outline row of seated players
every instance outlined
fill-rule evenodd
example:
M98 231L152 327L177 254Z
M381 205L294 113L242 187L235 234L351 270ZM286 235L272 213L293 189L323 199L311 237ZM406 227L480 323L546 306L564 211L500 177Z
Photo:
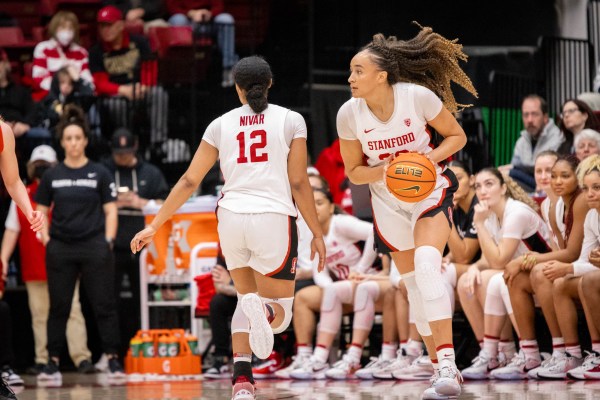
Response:
M450 165L460 184L455 196L454 225L442 267L445 285L453 300L456 293L481 348L479 354L462 373L465 379L600 379L600 311L586 306L600 300L600 236L598 212L600 208L600 156L593 154L580 163L574 156L559 156L553 152L544 152L537 157L535 165L536 183L548 194L540 207L516 183L493 168L486 168L473 176L461 162L453 161ZM337 211L323 181L311 178L318 216L324 230L328 255L325 273L314 274L315 285L307 286L297 291L294 304L294 331L298 352L289 365L277 352L252 370L256 378L319 379L381 379L426 380L432 376L433 368L411 318L406 291L394 265L384 255L382 269L377 271L370 268L378 254L373 249L373 225ZM363 346L368 338L376 312L383 312L383 341L380 355L366 365L361 365ZM354 312L351 344L338 361L330 365L330 350L341 325L343 314ZM534 328L535 306L540 306L552 336L552 353L540 353ZM592 345L584 354L578 339L577 316L579 303L583 305ZM229 375L228 359L222 348L216 354L214 365L204 373L207 378L221 378ZM303 238L301 229L298 266L301 271ZM360 252L354 244L365 241L364 252ZM316 346L311 342L316 330Z

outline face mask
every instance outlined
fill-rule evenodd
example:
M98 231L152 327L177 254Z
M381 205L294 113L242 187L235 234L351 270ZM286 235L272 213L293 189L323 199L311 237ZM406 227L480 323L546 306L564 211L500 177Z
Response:
M74 31L69 29L64 29L62 30L58 30L55 35L57 40L61 45L65 46L69 45L72 41L74 37Z
M41 179L46 170L50 169L49 168L49 166L43 165L39 165L34 168L34 170L33 175L34 179Z

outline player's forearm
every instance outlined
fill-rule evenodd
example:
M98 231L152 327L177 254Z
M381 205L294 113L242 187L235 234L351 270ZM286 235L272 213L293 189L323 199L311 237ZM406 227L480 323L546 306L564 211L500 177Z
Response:
M25 187L23 183L19 180L15 180L14 182L5 182L6 188L11 197L15 202L16 204L26 216L28 220L32 217L33 210L29 196Z
M188 180L184 174L173 188L169 195L162 205L157 214L150 225L157 231L191 196L193 194L197 187Z
M366 184L383 180L384 173L383 169L384 167L383 165L371 167L361 165L345 169L348 177L351 182L358 185L362 184Z

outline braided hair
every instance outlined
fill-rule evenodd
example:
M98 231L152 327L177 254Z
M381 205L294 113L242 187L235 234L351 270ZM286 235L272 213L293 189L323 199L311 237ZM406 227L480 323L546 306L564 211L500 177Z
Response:
M392 85L398 82L409 82L424 86L436 93L450 112L455 113L468 106L457 103L451 89L451 82L455 82L477 98L477 92L469 78L459 65L459 61L466 61L468 57L462 50L462 45L458 44L458 39L449 40L436 33L429 27L424 27L413 21L421 30L414 38L405 41L399 40L394 36L386 37L381 33L374 35L372 41L360 50L369 52L377 67L388 74L388 83Z
M265 110L268 105L267 94L272 81L273 76L269 64L262 57L256 56L250 56L242 59L233 67L233 78L235 82L241 89L245 91L245 95L249 105L255 113L259 113Z

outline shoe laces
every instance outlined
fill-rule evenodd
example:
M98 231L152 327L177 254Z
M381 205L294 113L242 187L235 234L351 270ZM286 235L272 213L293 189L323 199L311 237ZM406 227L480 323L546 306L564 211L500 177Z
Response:
M591 352L586 350L585 353L587 354L582 364L582 367L587 368L591 367L597 364L594 362L598 359L600 362L600 355L597 353L593 351Z
M352 367L356 365L347 354L344 354L341 359L334 364L333 367L334 368L340 369L345 371L349 371L353 368Z
M519 367L525 364L525 357L524 353L520 351L521 352L516 353L506 367Z

